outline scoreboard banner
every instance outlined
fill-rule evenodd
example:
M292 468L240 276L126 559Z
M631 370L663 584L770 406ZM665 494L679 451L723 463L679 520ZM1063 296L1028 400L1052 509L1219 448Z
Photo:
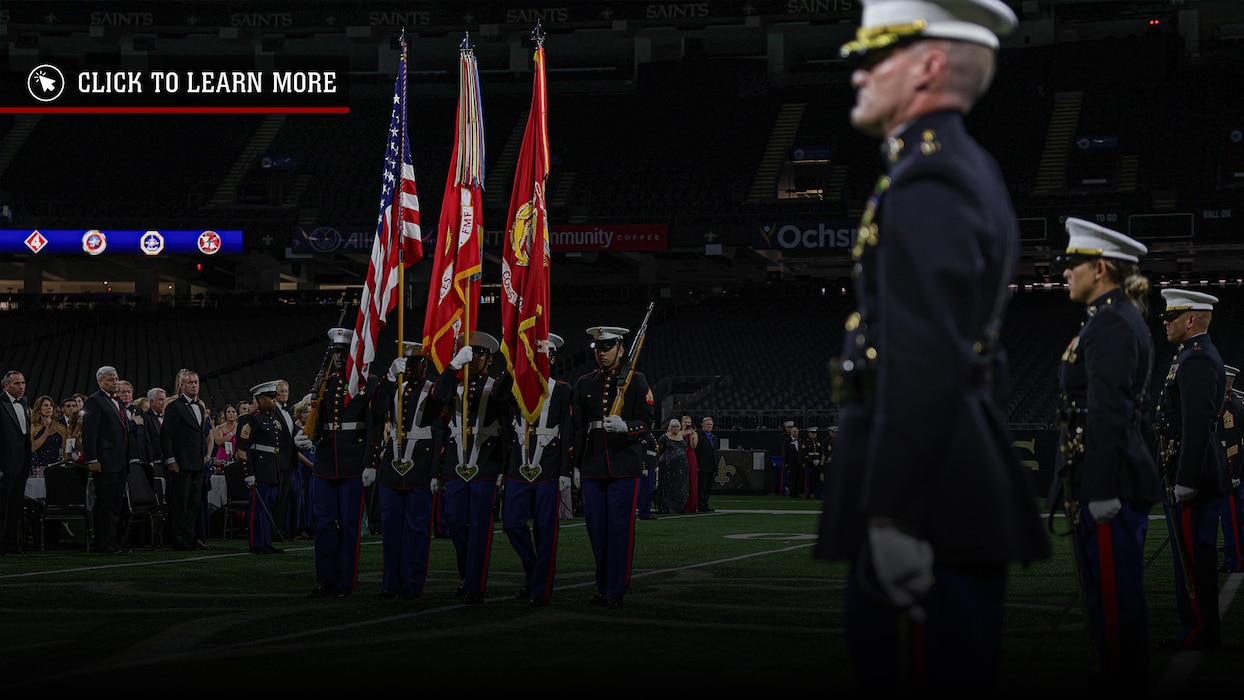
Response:
M197 255L242 254L243 231L239 230L205 230L33 229L0 229L0 253L36 255L143 255L147 256L170 255Z

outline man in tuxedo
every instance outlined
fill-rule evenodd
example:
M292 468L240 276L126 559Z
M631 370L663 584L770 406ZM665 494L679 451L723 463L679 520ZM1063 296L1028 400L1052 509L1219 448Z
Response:
M0 554L20 553L21 545L18 534L20 530L19 525L24 513L24 492L31 465L31 448L29 416L24 397L26 382L23 373L12 370L5 373L0 383L0 444Z
M162 388L157 387L147 390L148 406L143 412L144 419L146 426L146 434L150 463L147 467L148 475L155 484L157 493L167 502L167 478L163 463L160 438L165 404L167 399L167 392ZM154 481L157 477L161 481Z
M107 554L128 554L130 550L120 546L117 533L119 518L118 503L125 484L125 476L129 460L128 419L122 404L116 397L120 382L116 369L111 366L102 366L95 372L99 389L84 401L82 425L84 461L92 474L95 487L95 501L93 506L94 548L96 552Z
M207 455L207 443L204 427L208 417L207 409L199 397L200 378L196 371L184 370L178 374L178 396L165 401L164 416L160 430L161 455L167 472L172 476L169 491L170 526L174 550L182 551L209 549L197 540L196 526L201 510L203 494L203 471Z
M714 512L709 506L709 498L714 478L717 472L718 452L718 438L713 434L714 420L711 416L707 416L702 419L699 439L695 448L698 471L698 497L697 512Z

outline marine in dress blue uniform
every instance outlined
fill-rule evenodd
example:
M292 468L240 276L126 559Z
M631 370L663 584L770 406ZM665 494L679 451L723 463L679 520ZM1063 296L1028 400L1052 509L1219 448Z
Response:
M470 334L470 343L462 348L433 385L433 411L448 424L448 432L442 468L433 489L444 488L442 505L450 536L455 548L458 572L462 582L455 594L469 603L483 603L490 562L495 505L504 474L508 441L513 438L506 398L499 393L496 379L487 371L493 355L499 348L496 338L476 330ZM470 390L463 392L464 381Z
M1217 536L1221 499L1229 490L1225 451L1216 432L1227 390L1224 364L1207 331L1217 297L1192 290L1165 288L1161 293L1167 307L1163 319L1168 341L1177 344L1177 353L1170 365L1158 403L1159 462L1167 493L1165 508L1174 559L1176 603L1181 626L1172 639L1161 640L1160 649L1217 649L1221 647L1217 570Z
M846 635L857 677L872 692L905 687L993 690L998 680L1008 565L1049 556L1049 541L1039 515L1033 478L1017 461L1004 414L1006 364L998 336L1019 251L1018 228L997 162L966 132L964 117L992 80L999 39L1018 24L1013 12L999 0L864 0L862 27L840 53L862 59L850 80L857 93L850 120L857 129L883 139L885 167L859 225L853 252L857 310L846 318L843 354L836 361L833 382L840 416L834 468L828 473L816 557L852 562L844 596Z
M1223 536L1223 563L1219 568L1220 573L1244 572L1244 486L1241 482L1241 468L1244 457L1241 453L1241 446L1244 439L1244 404L1233 388L1233 381L1240 371L1235 366L1224 365L1227 387L1220 427L1220 434L1226 455L1230 488L1222 503L1220 517Z
M1085 305L1087 318L1062 355L1060 366L1062 439L1048 506L1064 504L1087 622L1095 651L1093 664L1112 689L1142 691L1148 688L1149 632L1143 576L1149 512L1161 499L1162 491L1150 433L1149 385L1155 355L1151 334L1142 315L1147 312L1148 280L1139 273L1139 257L1147 252L1145 245L1117 232L1074 217L1067 219L1068 247L1060 260L1071 300Z
M824 444L818 436L818 430L817 426L810 426L807 432L805 456L805 480L803 492L805 499L823 499L824 462L825 461Z
M644 441L652 428L654 401L646 376L635 370L625 390L620 414L612 413L624 367L625 349L621 342L629 330L621 327L598 326L587 329L599 368L580 377L574 387L572 410L575 422L576 444L573 460L580 482L584 518L595 560L595 581L597 592L589 602L609 608L621 608L630 583L634 549L635 521L640 479L646 459Z
M282 425L276 404L277 388L275 380L252 387L252 395L255 400L255 408L239 419L236 455L242 464L246 483L250 490L250 503L247 514L250 552L256 554L279 554L285 551L272 546L274 527L272 518L280 490L283 476L281 465Z
M571 449L575 441L574 426L571 411L572 389L568 383L549 377L549 390L536 423L529 423L513 403L514 439L507 466L502 513L503 528L523 567L524 581L515 597L539 607L549 604L554 586L559 529L560 492L572 488ZM561 336L551 333L545 345L551 368L557 351L565 342ZM512 396L512 376L506 373L500 381L502 394Z
M403 357L394 360L386 377L380 383L372 410L389 423L389 437L376 466L379 491L383 573L380 598L409 600L422 595L426 582L432 536L433 496L430 487L431 475L440 472L445 440L445 423L434 415L429 425L423 426L435 377L428 374L429 363L421 353L422 345L416 342L403 342ZM401 404L397 404L399 378L401 382ZM402 428L399 433L399 409Z
M370 406L379 380L371 374L355 396L347 397L348 383L344 368L354 331L335 327L328 334L332 344L332 370L319 401L314 433L316 437L311 492L315 531L315 570L318 584L310 593L311 597L343 598L351 594L356 584L362 521L365 465L373 463L383 431L382 423L376 420Z

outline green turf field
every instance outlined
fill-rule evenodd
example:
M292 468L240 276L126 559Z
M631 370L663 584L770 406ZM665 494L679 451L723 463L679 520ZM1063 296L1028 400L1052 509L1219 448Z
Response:
M582 518L562 522L556 590L550 607L536 608L512 598L521 583L518 559L497 526L486 603L474 606L460 605L451 593L458 584L450 540L434 539L430 576L422 599L380 600L380 537L364 536L358 589L344 600L308 599L314 580L311 542L286 543L284 556L251 556L244 539L213 539L211 552L186 552L138 547L128 556L87 554L67 543L39 552L0 558L1 687L29 693L43 689L140 688L156 698L175 688L213 694L358 685L359 689L532 687L572 693L603 690L654 693L682 687L716 691L750 688L804 690L851 686L851 666L844 641L840 600L846 566L811 559L821 502L770 496L717 496L712 499L716 513L670 516L638 523L633 583L621 611L590 606L592 562ZM1055 538L1055 558L1012 571L1003 674L1010 695L1079 694L1090 654L1076 601L1066 538ZM1244 682L1244 615L1234 600L1244 574L1222 575L1223 651L1160 653L1155 644L1177 629L1171 558L1163 520L1151 522L1147 576L1152 642L1152 685L1157 696L1241 687Z

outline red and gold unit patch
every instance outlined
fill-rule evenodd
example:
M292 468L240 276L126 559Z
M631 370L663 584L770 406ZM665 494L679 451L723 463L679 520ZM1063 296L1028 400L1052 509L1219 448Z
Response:
M647 392L646 399L647 404L651 406L654 405L654 398L650 387Z

